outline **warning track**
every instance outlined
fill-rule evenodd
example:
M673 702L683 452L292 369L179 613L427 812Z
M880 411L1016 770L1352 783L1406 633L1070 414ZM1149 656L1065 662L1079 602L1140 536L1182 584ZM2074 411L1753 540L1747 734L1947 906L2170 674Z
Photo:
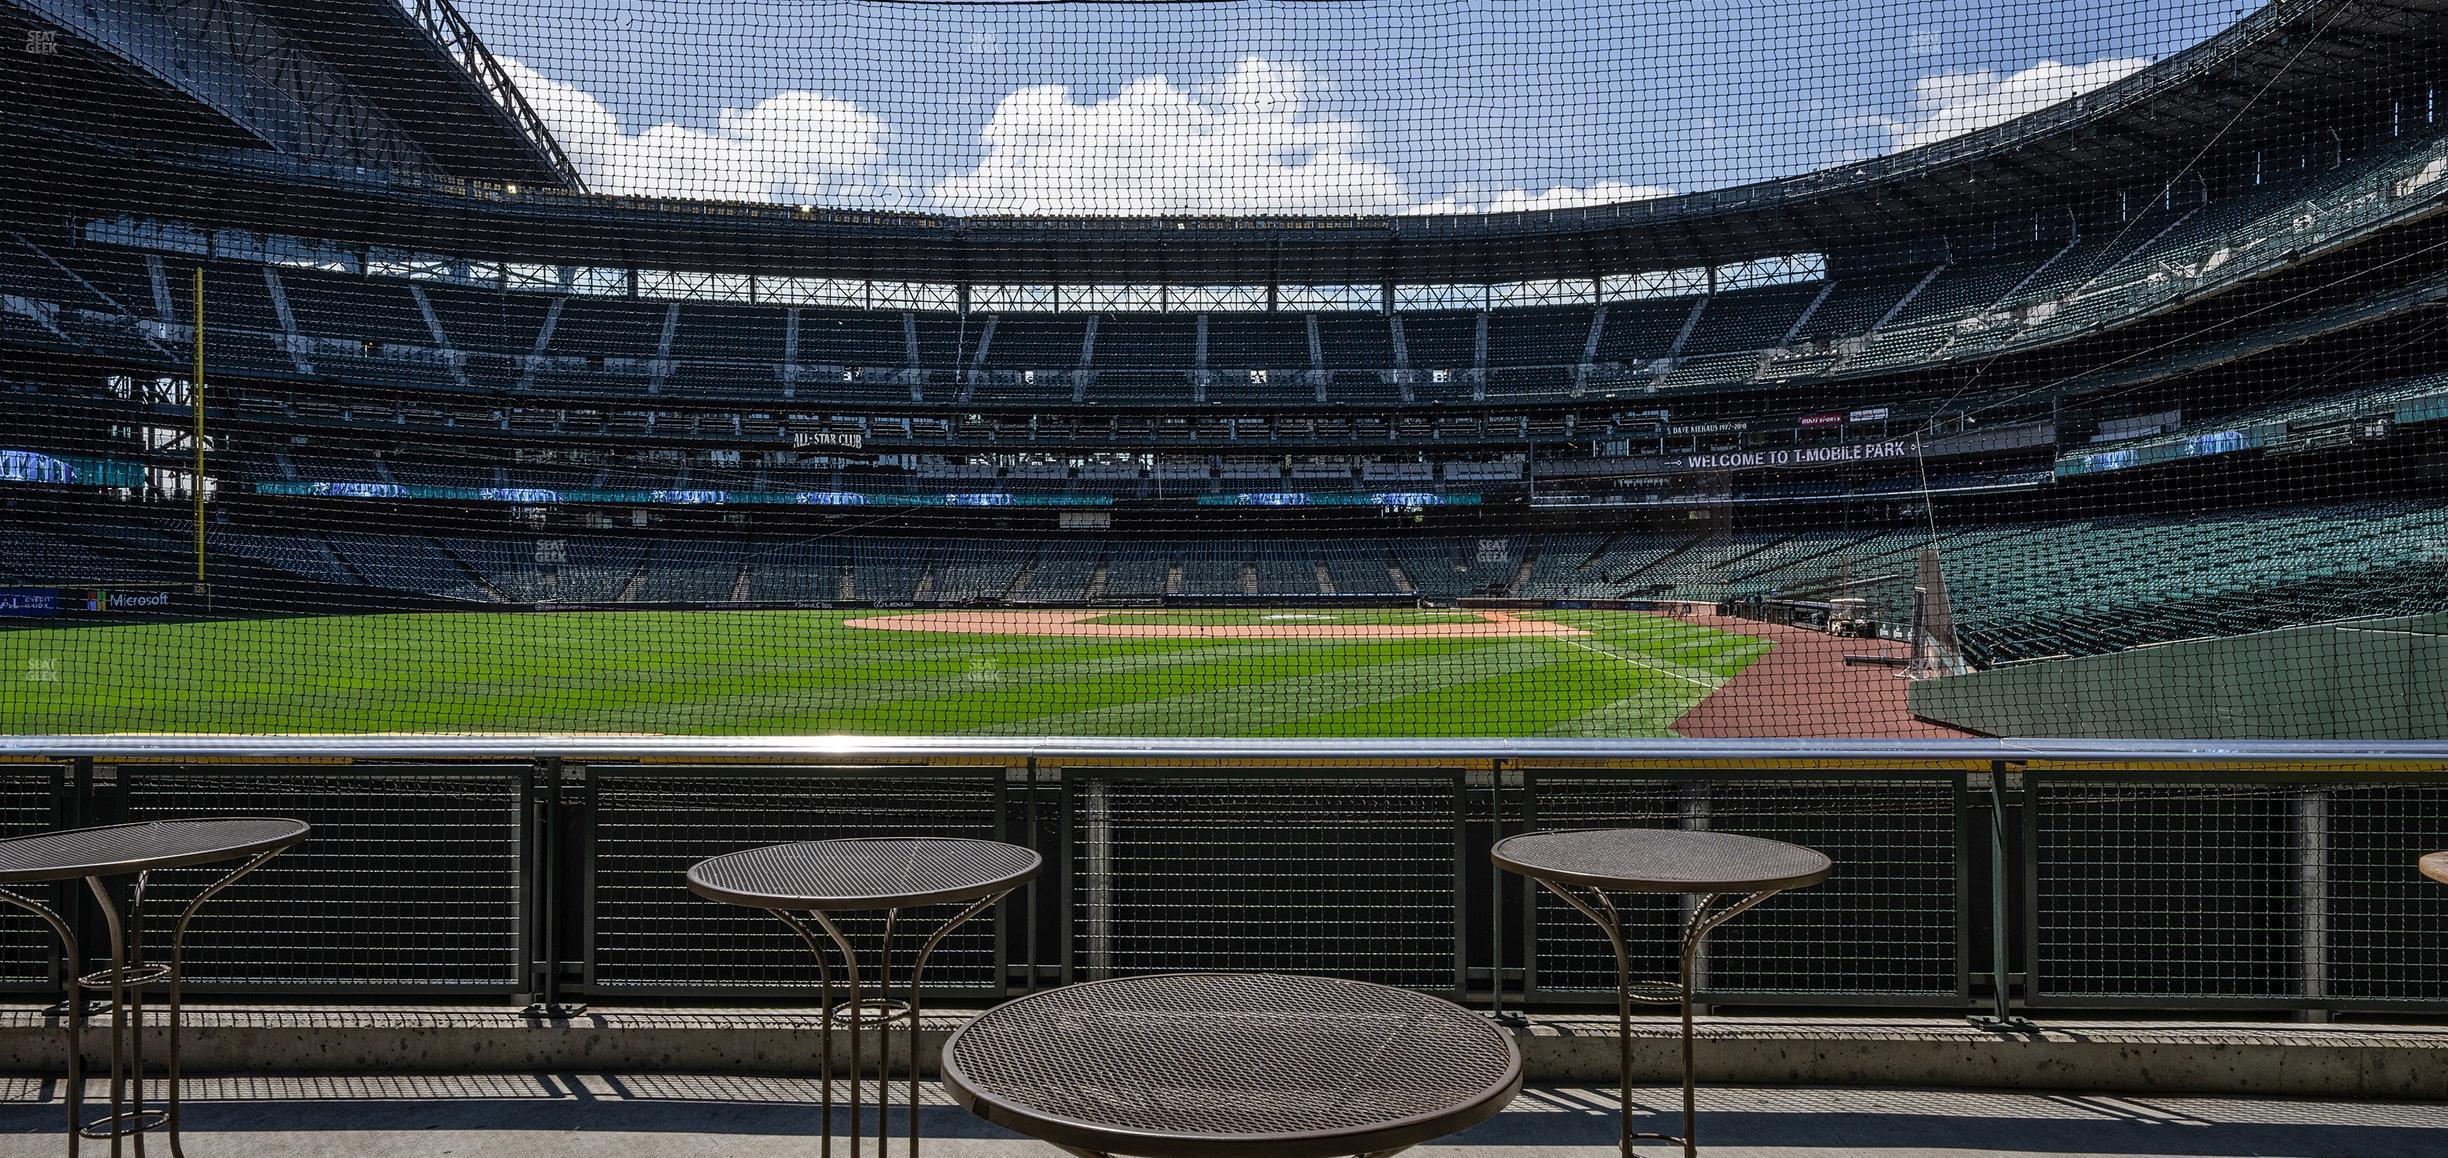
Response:
M1094 622L1118 612L1107 610L980 610L922 612L876 616L844 621L843 626L857 629L958 634L1127 638L1179 638L1352 641L1431 639L1477 639L1531 637L1564 638L1585 636L1590 633L1561 623L1524 619L1499 611L1476 611L1471 621L1408 624L1286 623L1217 624L1144 622L1134 623Z
M1893 667L1845 663L1847 653L1902 656L1905 645L1876 640L1838 638L1813 629L1773 624L1707 613L1679 615L1687 622L1773 641L1775 647L1679 718L1671 727L1678 736L1719 738L1950 738L1971 734L1915 717L1908 706L1907 684Z

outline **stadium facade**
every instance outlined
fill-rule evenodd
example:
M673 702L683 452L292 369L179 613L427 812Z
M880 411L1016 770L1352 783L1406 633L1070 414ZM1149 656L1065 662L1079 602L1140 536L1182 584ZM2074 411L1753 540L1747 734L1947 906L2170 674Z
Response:
M175 10L10 0L2 33L27 53L0 118L0 611L19 624L416 611L1327 609L1454 607L1504 618L1623 609L1668 612L1801 655L1803 632L1858 633L1856 672L1835 647L1743 702L1681 704L1663 720L1685 734L2033 734L2437 738L2448 723L2438 630L2448 593L2448 112L2439 97L2448 21L2435 0L2278 2L2183 52L2069 102L1932 145L1780 181L1607 206L1438 216L993 218L647 199L596 194L449 5L261 3ZM59 731L145 727L100 709L25 721ZM1729 672L1673 676L1725 697Z

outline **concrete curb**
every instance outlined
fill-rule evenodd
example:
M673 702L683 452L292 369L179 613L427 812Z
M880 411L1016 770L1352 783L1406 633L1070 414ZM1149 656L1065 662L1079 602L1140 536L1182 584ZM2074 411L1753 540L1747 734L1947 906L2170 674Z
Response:
M1919 1018L1711 1018L1701 1025L1698 1055L1703 1082L1742 1085L1872 1085L2365 1098L2448 1098L2448 1026L2303 1026L2125 1021L2052 1023L2035 1035L1988 1033L1958 1020ZM181 1051L190 1074L281 1073L493 1073L580 1070L620 1072L814 1074L819 1042L813 1010L599 1009L566 1021L528 1021L512 1010L475 1007L209 1007L191 1008ZM1618 1049L1611 1017L1536 1017L1517 1031L1531 1082L1612 1083ZM0 1015L0 1073L49 1076L65 1069L65 1046L58 1019L22 1011ZM1677 1081L1679 1051L1671 1019L1640 1018L1633 1025L1632 1080L1643 1085ZM930 1073L941 1042L967 1015L951 1010L926 1018L919 1054ZM166 1044L157 1025L149 1028L148 1057L159 1060ZM86 1052L98 1063L105 1042L89 1029ZM895 1033L893 1055L907 1057L906 1037Z

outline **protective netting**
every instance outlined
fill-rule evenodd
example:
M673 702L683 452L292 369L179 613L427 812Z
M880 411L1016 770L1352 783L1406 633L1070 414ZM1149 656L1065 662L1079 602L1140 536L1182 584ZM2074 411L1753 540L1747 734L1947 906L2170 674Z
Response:
M2437 737L2448 724L2448 318L2448 113L2439 100L2448 0L2009 5L1372 2L1354 3L336 2L92 7L9 0L0 19L0 732L545 731L1084 735Z

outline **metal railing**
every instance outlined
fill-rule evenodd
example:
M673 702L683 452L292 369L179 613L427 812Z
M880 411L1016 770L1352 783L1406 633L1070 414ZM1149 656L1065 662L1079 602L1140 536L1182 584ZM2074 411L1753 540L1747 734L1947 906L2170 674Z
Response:
M1605 1002L1611 973L1593 930L1487 863L1489 845L1518 831L1611 825L1711 828L1788 839L1827 851L1839 867L1829 883L1780 897L1715 936L1701 968L1703 999L1721 1005L2029 1011L2108 1008L2448 1012L2448 890L2418 877L2415 856L2448 845L2448 745L2013 742L1173 741L756 738L687 740L553 737L0 738L0 833L175 815L290 814L315 824L315 836L222 898L192 941L193 991L264 996L481 997L548 1004L678 998L805 1003L813 972L785 928L694 898L680 882L694 860L745 846L839 835L920 832L1010 840L1044 854L1047 874L948 942L935 960L949 988L972 1000L1110 974L1202 969L1315 972L1387 982L1494 1004ZM0 980L19 992L54 993L60 979L39 929L0 922ZM1633 897L1625 916L1663 976L1682 898ZM171 912L187 883L166 872L153 885Z

